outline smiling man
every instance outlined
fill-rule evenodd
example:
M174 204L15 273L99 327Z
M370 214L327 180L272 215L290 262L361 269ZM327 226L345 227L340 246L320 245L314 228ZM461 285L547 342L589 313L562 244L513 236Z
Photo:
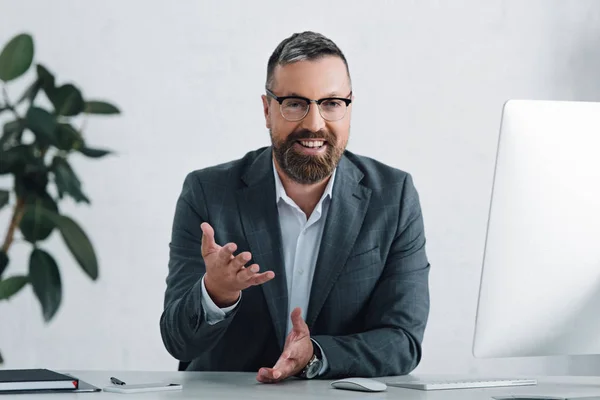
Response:
M262 98L265 119L272 145L249 152L241 159L191 172L186 178L176 207L170 246L169 270L160 327L165 348L189 370L218 371L254 371L259 382L272 383L294 376L307 379L409 374L419 363L422 355L421 345L429 312L428 263L419 197L409 174L347 150L353 98L349 69L345 56L331 40L313 31L294 34L280 43L268 61L265 93Z

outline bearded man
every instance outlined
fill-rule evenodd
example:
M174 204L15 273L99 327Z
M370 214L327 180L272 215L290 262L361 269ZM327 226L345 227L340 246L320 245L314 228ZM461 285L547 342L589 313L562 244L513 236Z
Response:
M186 178L176 206L172 230L166 291L160 325L164 345L171 355L182 362L180 369L207 371L253 371L260 383L276 383L289 377L333 379L354 376L368 377L409 374L422 358L422 341L429 312L429 263L426 255L423 219L418 195L410 174L347 150L354 97L347 60L335 43L319 33L303 32L288 37L278 45L268 61L265 93L262 98L265 119L272 145L248 152L243 158L193 171Z

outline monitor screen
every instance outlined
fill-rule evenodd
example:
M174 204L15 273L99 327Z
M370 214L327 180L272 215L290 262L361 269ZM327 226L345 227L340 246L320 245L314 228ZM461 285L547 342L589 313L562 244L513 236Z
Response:
M472 353L477 357L516 357L591 354L600 354L600 103L532 100L509 100L503 109L489 215Z

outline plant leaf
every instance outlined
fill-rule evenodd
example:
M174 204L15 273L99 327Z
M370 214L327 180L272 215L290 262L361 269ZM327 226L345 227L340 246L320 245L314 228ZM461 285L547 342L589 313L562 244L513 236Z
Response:
M2 151L7 143L11 143L11 142L15 143L17 138L21 135L24 129L24 122L21 120L14 120L5 123L3 127L2 134L0 138L0 151Z
M8 204L10 196L10 192L6 190L0 190L0 208L1 210L4 206Z
M42 86L41 80L37 79L28 87L28 88L22 95L19 99L16 104L18 105L25 101L25 100L29 100L30 103L33 103L34 100Z
M54 90L56 89L55 84L55 78L53 74L41 64L37 64L36 68L38 79L41 83L41 87L46 93L49 99Z
M72 84L67 84L57 88L49 93L50 100L54 106L57 115L68 116L75 116L82 112L84 108L84 101L80 91Z
M80 181L65 158L57 156L55 156L50 169L54 173L55 181L60 198L62 198L65 193L69 195L77 202L85 202L89 204L91 202L88 198L82 191Z
M67 246L75 258L83 269L92 280L96 280L98 276L98 265L96 255L93 247L88 237L79 225L73 220L66 216L60 216L57 225Z
M7 122L6 122L3 127L3 135L17 131L22 127L22 124L20 120L15 120Z
M42 163L42 158L37 158L32 162L27 164L15 174L14 178L15 186L15 190L17 197L21 197L26 199L33 198L40 196L46 196L46 190L49 180L48 168Z
M84 112L91 114L119 114L120 110L115 106L107 102L94 100L86 101Z
M13 276L4 280L0 280L0 300L6 300L13 296L25 286L28 282L28 278L26 276L16 275L18 276Z
M19 227L25 239L32 243L46 239L52 232L56 226L56 222L53 216L58 216L58 206L49 194L45 193L41 197L35 196L29 196L26 201L25 210L20 223Z
M50 210L42 209L41 214L44 214L44 217L51 219L55 226L58 228L65 243L71 252L86 274L93 280L98 279L98 264L96 255L92 244L88 237L80 226L72 218L62 215L60 215Z
M56 129L55 134L57 141L56 147L60 149L68 151L77 148L81 147L83 143L83 139L81 135L72 125L65 123L59 123Z
M20 76L28 70L32 63L34 52L34 45L32 37L28 34L19 34L10 40L6 45L0 54L0 80L7 82Z
M109 150L100 149L96 149L85 147L83 147L79 149L79 153L80 152L84 155L91 158L100 158L107 155L113 153Z
M10 148L5 151L0 150L0 174L13 173L15 174L20 171L23 171L27 163L34 163L35 159L32 146L28 145L19 145Z
M6 122L3 127L3 137L10 134L13 134L22 132L25 126L24 121L22 120L15 120L7 122Z
M35 248L30 255L29 268L29 279L32 285L34 292L41 304L44 318L46 322L50 321L54 316L60 305L62 297L62 288L60 275L58 267L52 256L43 250Z
M9 262L9 258L7 254L7 253L2 250L0 250L0 278L5 270Z
M56 122L56 118L45 110L37 107L31 107L28 111L26 117L26 127L32 131L40 142L44 144L51 144L55 145L57 141L55 136Z

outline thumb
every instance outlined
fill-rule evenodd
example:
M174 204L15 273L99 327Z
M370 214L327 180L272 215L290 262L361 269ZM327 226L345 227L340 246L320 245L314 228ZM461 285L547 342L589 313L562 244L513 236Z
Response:
M212 250L216 247L216 243L214 237L214 230L209 223L204 222L200 226L203 233L202 238L202 246L201 251L203 256L207 254L211 250Z
M301 308L297 307L292 311L291 315L291 319L293 327L293 330L297 332L295 333L303 334L308 332L308 327L304 320L302 319L301 312Z

